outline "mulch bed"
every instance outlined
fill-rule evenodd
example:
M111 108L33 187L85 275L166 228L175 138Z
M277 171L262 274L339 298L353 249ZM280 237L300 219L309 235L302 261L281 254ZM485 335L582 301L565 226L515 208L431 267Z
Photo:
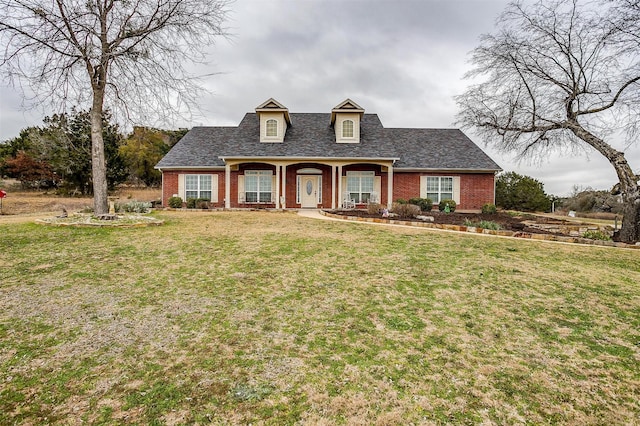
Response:
M525 223L534 221L539 224L552 225L579 225L579 223L553 218L528 214L516 216L501 212L493 214L465 213L446 213L438 211L431 211L422 215L434 217L433 223L464 226L468 222L492 221L500 225L500 229L509 231L542 234L548 234L553 235L559 233L532 227ZM380 214L371 214L364 210L356 210L335 211L331 213L348 216L354 216L368 218L381 218ZM403 221L424 222L424 221L414 218L401 218Z

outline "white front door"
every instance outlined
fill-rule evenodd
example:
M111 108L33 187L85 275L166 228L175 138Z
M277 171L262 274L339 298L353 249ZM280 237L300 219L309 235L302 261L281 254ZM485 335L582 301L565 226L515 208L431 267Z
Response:
M301 176L300 183L301 187L299 189L301 196L301 208L317 208L318 200L318 176Z

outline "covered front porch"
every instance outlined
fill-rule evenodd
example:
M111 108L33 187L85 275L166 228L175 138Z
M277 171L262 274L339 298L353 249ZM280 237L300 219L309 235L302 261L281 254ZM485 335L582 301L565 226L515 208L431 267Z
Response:
M355 159L257 158L234 158L224 157L225 173L224 208L262 207L279 209L296 208L338 208L363 206L372 201L390 207L393 200L393 166L397 158Z

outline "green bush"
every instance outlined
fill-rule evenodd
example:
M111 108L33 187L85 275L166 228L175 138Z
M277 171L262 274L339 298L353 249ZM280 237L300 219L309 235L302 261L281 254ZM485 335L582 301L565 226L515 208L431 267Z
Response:
M528 176L520 175L514 172L508 172L498 175L496 181L496 205L508 210L529 211L550 211L551 207L551 199L544 191L544 185L540 182Z
M604 232L600 230L588 230L582 234L582 237L585 238L596 240L608 241L612 240L608 233Z
M396 203L399 204L407 204L407 200L400 198L396 200Z
M432 210L433 203L431 199L427 198L425 198L415 197L408 200L409 205L410 204L417 205L423 211L427 212Z
M464 225L470 227L474 227L483 229L496 230L500 230L501 226L497 223L493 221L482 220L478 222L473 222L468 219L466 219L464 223Z
M394 203L391 212L396 214L402 218L414 218L422 213L419 206L411 204L406 204Z
M497 209L495 205L496 204L487 203L482 206L482 214L493 214L497 213Z
M175 196L173 196L168 199L168 203L169 207L174 208L182 208L183 206L183 201L181 197Z
M449 206L449 210L450 212L454 212L456 208L457 205L455 201L451 199L445 199L439 202L439 211L445 211L447 205Z

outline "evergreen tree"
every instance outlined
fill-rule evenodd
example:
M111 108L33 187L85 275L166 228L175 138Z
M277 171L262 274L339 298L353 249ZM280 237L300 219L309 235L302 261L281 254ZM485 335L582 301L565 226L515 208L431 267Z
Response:
M542 183L530 177L521 175L514 172L507 172L499 175L496 181L496 205L505 209L523 211L549 211L551 207L551 199L544 191Z

